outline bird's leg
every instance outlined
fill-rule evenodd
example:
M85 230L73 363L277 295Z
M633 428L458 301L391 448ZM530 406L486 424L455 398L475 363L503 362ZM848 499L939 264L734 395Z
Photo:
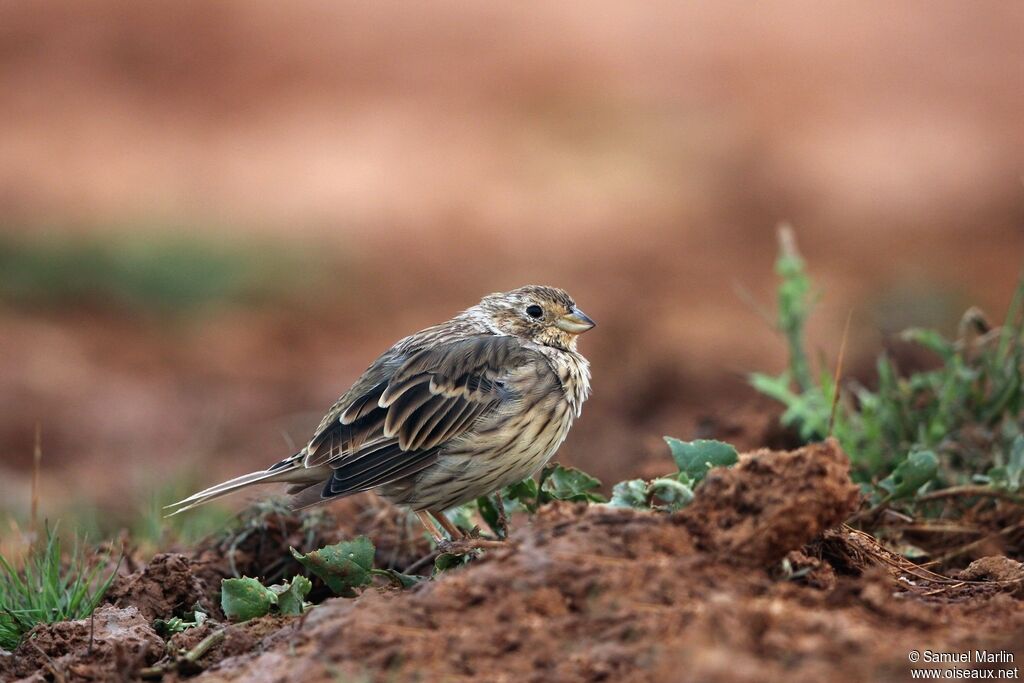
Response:
M443 512L431 512L431 514L451 536L451 540L446 540L438 543L438 548L440 552L456 555L464 555L476 550L506 547L505 541L494 541L466 535L447 518Z
M445 541L443 536L428 512L423 510L414 512L433 539L438 546Z
M508 519L500 489L494 493L495 499L495 505L497 512L497 527L496 531L500 539L505 540L508 536Z
M466 535L455 525L451 521L443 512L435 512L431 511L430 514L448 533L452 541L455 541L464 538Z

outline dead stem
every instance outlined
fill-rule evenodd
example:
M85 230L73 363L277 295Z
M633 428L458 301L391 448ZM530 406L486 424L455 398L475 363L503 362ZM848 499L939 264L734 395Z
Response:
M1020 504L1024 504L1024 498L1007 491L992 488L988 486L972 485L963 485L930 492L917 497L919 502L958 497L990 497L1003 499Z
M140 678L160 678L165 674L178 669L182 663L195 664L211 649L225 639L227 627L222 627L207 636L183 656L165 664L144 668L139 671Z

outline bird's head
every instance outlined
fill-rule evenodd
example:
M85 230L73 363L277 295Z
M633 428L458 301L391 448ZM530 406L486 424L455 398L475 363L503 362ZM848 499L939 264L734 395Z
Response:
M575 350L577 336L593 328L596 324L577 307L574 301L564 290L547 286L529 285L507 292L490 294L467 312L483 317L487 324L499 333L518 337L540 344L566 350Z

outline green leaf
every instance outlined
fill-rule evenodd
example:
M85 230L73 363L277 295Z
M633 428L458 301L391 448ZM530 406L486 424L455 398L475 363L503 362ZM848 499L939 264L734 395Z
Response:
M609 504L614 507L645 509L649 509L648 496L648 487L647 482L642 479L634 479L620 482L613 487L611 499Z
M363 535L353 540L331 545L304 555L291 548L292 556L324 581L333 592L344 597L356 597L355 589L370 585L375 549L371 541Z
M381 569L373 568L372 574L381 576L387 578L396 587L405 589L410 588L425 579L421 576L405 574L393 569Z
M165 638L192 628L200 626L208 619L208 615L200 609L198 602L194 608L191 620L187 620L180 617L173 617L166 620L157 618L153 623L154 630L159 634Z
M482 518L494 535L500 539L504 539L507 530L501 527L498 509L494 502L490 496L482 496L476 500L477 510Z
M520 505L526 510L530 512L535 512L538 503L539 491L537 482L532 477L511 485L505 488L503 496L507 502Z
M284 584L271 586L270 590L276 593L279 612L283 615L290 616L297 616L302 614L308 605L304 600L312 588L312 583L306 576L296 575L291 581Z
M639 479L624 481L614 485L610 505L614 507L626 507L638 509L678 510L690 503L693 499L692 482L687 474L680 472L655 479L649 482ZM655 504L656 498L661 504Z
M544 502L551 500L556 500L580 502L605 502L605 498L596 491L602 485L599 480L575 468L567 468L560 465L548 466L542 475L541 496Z
M693 482L699 482L711 467L730 466L738 462L738 454L735 448L729 444L713 440L697 440L689 442L684 442L674 437L663 437L670 449L674 460L680 471L690 477Z
M165 637L180 633L197 625L193 623L186 623L181 617L173 617L167 620L159 619L154 620L153 625L154 630L159 634Z
M664 502L666 507L673 511L681 509L693 501L694 494L690 486L674 477L664 477L653 480L649 486L650 494Z
M925 484L935 478L938 468L938 458L932 451L918 451L909 454L907 458L896 467L888 477L879 482L879 487L888 492L893 499L905 498L914 494Z
M277 603L277 594L263 586L257 579L247 577L222 579L221 608L230 621L244 621L268 614L272 606Z

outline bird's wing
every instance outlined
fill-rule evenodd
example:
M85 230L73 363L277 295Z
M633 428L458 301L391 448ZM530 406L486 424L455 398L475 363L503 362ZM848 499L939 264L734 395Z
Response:
M397 480L421 470L433 463L441 446L469 429L477 419L515 396L503 381L513 369L529 361L536 352L523 347L515 337L487 335L471 337L414 350L377 368L375 364L331 412L306 450L306 468L328 464L334 471L323 492L324 497L370 489Z

